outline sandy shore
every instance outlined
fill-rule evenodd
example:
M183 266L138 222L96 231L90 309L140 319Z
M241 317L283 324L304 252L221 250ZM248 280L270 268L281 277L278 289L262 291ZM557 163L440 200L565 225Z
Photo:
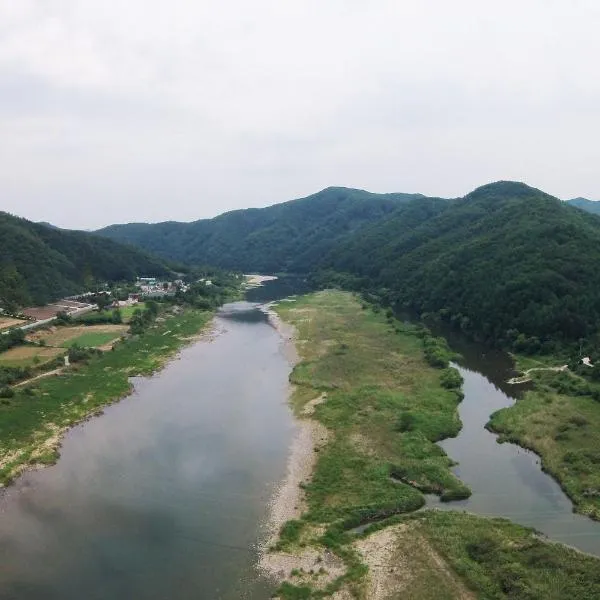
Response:
M274 276L268 276L256 274L245 274L244 276L246 279L245 283L245 287L249 288L262 286L264 282L266 282L278 279L278 277Z
M291 553L269 550L278 540L280 529L287 521L300 518L306 510L306 502L300 484L308 482L311 478L318 454L315 450L326 443L328 433L325 427L310 417L316 405L327 397L323 394L307 404L301 418L296 418L297 431L291 445L285 479L276 491L269 504L269 514L266 526L267 534L262 545L258 567L261 572L279 582L289 579L293 571L316 572L322 569L321 583L325 584L341 575L345 570L343 563L334 555L329 552L309 547L304 548L301 553ZM263 309L268 316L271 324L281 335L283 346L282 350L292 365L296 365L300 359L295 346L295 331L293 327L282 321L277 313L271 309L271 305L265 305ZM290 383L289 396L293 394L293 387Z

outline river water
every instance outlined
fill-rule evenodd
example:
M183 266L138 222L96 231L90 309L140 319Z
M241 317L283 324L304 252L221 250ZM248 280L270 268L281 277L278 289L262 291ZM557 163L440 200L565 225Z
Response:
M14 600L123 600L127 599L262 600L270 596L273 585L259 577L254 569L269 498L283 477L294 425L287 403L289 366L280 337L254 303L244 302L226 305L216 318L214 335L183 350L179 357L154 377L135 380L135 393L105 410L105 414L71 430L66 436L58 464L40 471L27 473L0 496L0 598ZM509 358L450 336L450 344L464 356L458 367L464 379L464 399L459 408L463 428L458 437L440 444L458 464L454 472L474 490L469 500L444 504L429 498L429 506L505 517L540 530L553 539L600 556L600 524L572 513L571 503L552 479L541 471L538 457L512 444L500 444L484 427L492 413L517 401L522 389L506 384L512 369ZM248 298L260 303L297 290L280 281L249 292Z
M469 499L443 504L435 497L428 497L429 506L449 510L464 510L482 515L506 517L518 523L536 528L550 538L600 557L600 524L580 515L574 514L571 502L554 479L542 471L539 456L511 443L498 444L496 435L486 430L485 426L491 414L503 408L511 406L522 397L525 386L516 386L505 383L513 374L512 362L507 355L468 342L445 331L445 335L453 349L461 353L462 357L457 367L464 380L463 390L464 398L458 409L463 426L457 438L446 439L439 444L458 465L454 469L455 474L470 487L473 493Z
M269 597L272 586L255 575L256 548L274 487L284 476L289 445L295 431L287 401L290 364L284 355L281 339L255 305L244 302L225 306L215 321L215 333L211 341L200 341L182 351L180 357L155 376L136 380L134 394L105 410L105 414L71 430L66 436L57 465L24 475L0 497L0 598L19 600L81 600L182 599L207 600Z

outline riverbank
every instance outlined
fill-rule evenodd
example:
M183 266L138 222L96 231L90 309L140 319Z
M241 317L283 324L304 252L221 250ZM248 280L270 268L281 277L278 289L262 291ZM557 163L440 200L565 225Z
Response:
M33 381L28 385L17 388L13 397L2 399L0 406L0 485L7 485L24 470L52 464L57 460L61 439L67 429L78 423L101 413L103 407L119 400L131 392L130 376L149 376L162 367L184 345L197 338L200 331L208 324L214 313L189 308L178 313L166 312L148 329L141 335L131 337L117 344L114 349L91 359L87 364L73 365L54 377Z
M600 382L595 382L565 369L552 369L542 366L538 367L531 358L523 358L516 356L517 368L526 369L533 389L525 392L523 398L511 406L492 415L487 428L499 435L499 442L508 441L533 451L540 456L544 470L553 476L573 502L575 511L600 521L600 403Z
M389 316L361 304L349 293L327 291L307 296L275 307L282 320L296 328L295 340L300 359L291 376L293 387L291 404L301 424L300 436L305 442L293 444L286 484L275 498L272 513L280 534L273 538L260 565L279 581L278 597L286 600L330 597L340 600L349 598L382 599L402 594L415 599L474 598L594 598L600 594L600 583L596 575L600 562L562 546L542 542L532 530L498 519L491 520L458 513L416 510L424 505L423 492L436 493L449 499L468 495L468 490L451 472L452 462L435 443L460 431L457 409L461 396L453 387L456 383L446 368L432 368L443 348L424 335L422 328L397 322ZM322 432L316 439L301 432L315 426ZM367 529L355 527L377 521Z

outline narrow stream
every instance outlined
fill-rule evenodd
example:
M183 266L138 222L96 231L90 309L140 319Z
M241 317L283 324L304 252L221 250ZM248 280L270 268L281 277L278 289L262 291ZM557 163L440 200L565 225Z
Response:
M463 509L480 515L505 517L517 523L534 527L554 541L558 541L600 557L600 524L584 516L574 514L572 504L554 479L542 471L539 456L510 443L498 444L496 435L486 430L485 426L491 414L502 408L511 406L522 394L522 390L505 382L511 375L511 363L507 356L498 353L486 351L477 345L451 339L454 348L462 353L463 358L457 367L464 380L464 399L458 408L463 427L458 437L442 441L440 445L452 459L459 463L454 470L455 474L470 487L473 493L469 499L442 504L437 497L428 497L428 505L445 510Z
M287 400L290 365L282 349L281 338L254 304L244 302L226 305L215 321L215 336L184 349L179 357L154 377L135 380L135 393L105 410L105 414L71 430L66 436L57 465L25 475L0 495L0 598L14 600L120 600L143 599L211 600L268 599L273 587L255 574L256 547L274 487L284 476L288 450L294 427Z

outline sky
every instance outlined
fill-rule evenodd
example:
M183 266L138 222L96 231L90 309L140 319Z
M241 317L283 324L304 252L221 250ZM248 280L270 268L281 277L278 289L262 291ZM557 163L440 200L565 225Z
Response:
M600 2L596 0L452 0L214 0L0 0L0 210L65 227L91 229L114 223L208 218L231 209L263 206L305 196L332 185L362 188L375 192L413 192L446 197L462 196L481 184L502 179L520 180L562 198L581 196L600 200L600 76Z

